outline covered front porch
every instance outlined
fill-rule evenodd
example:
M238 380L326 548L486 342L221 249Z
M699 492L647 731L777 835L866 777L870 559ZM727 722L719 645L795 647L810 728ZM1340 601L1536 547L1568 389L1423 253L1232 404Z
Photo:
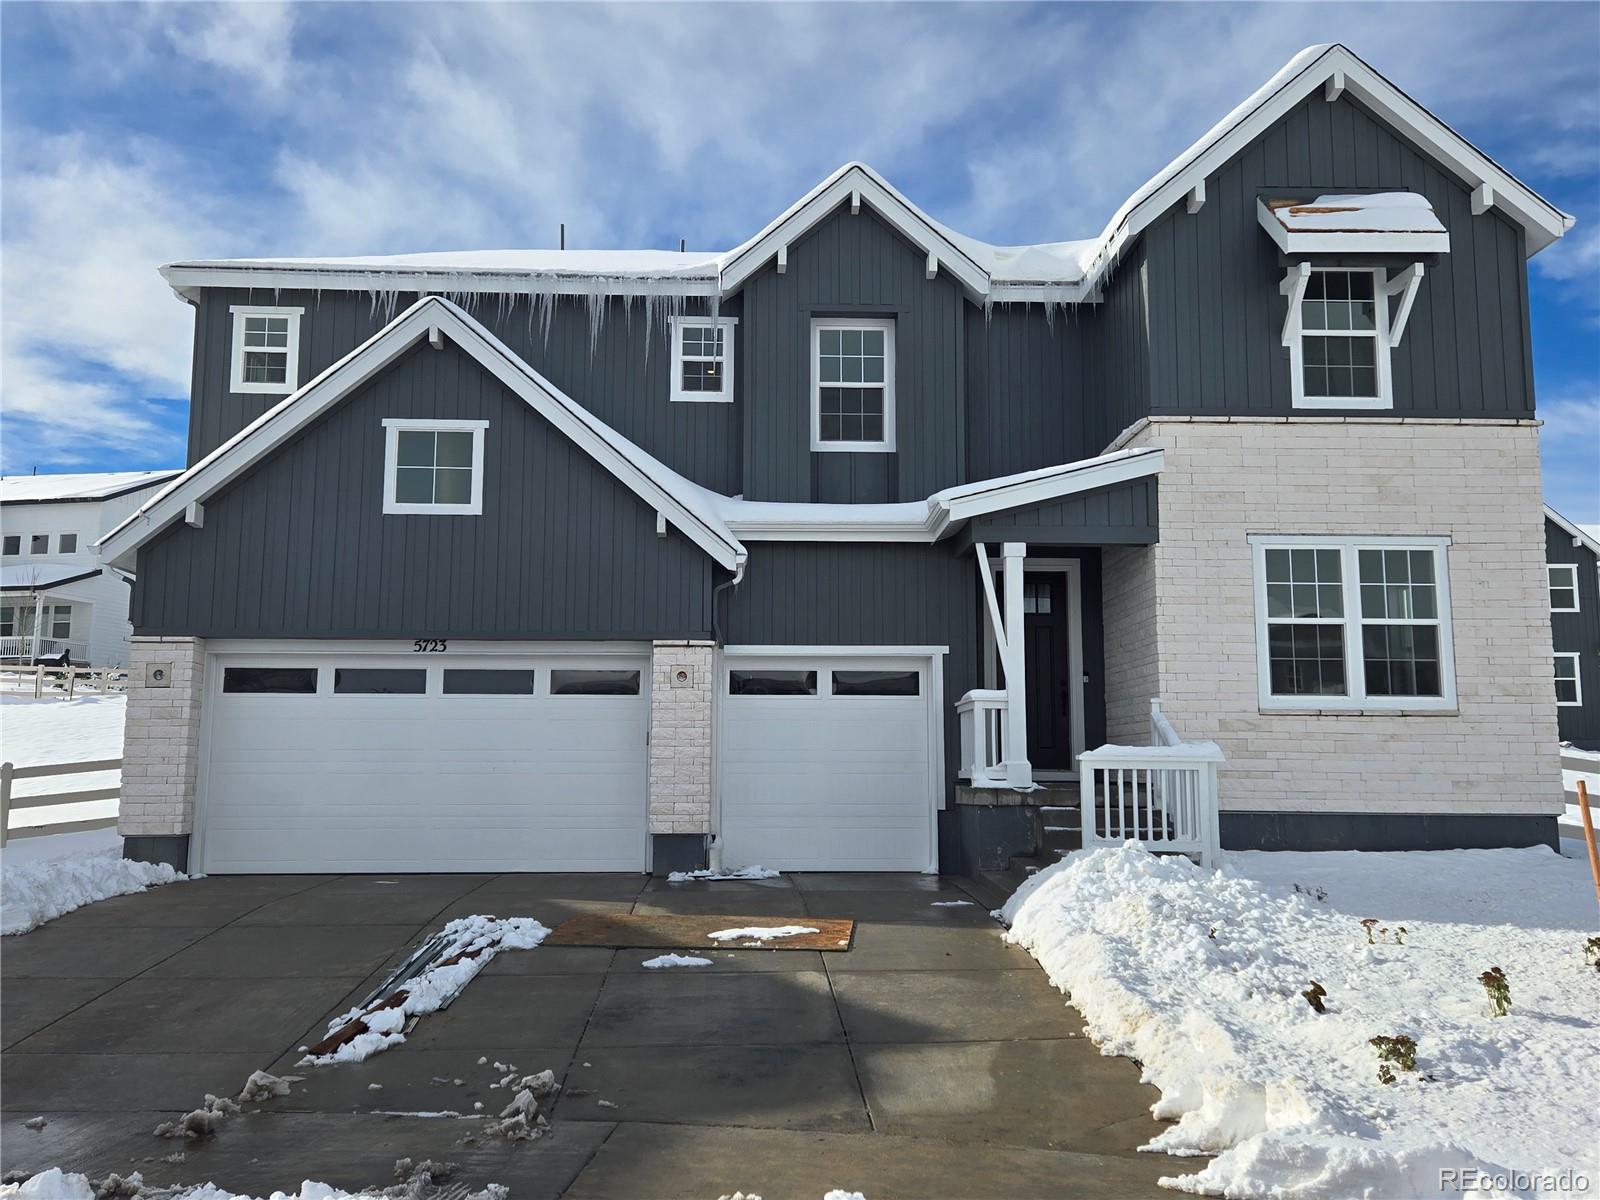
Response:
M101 575L99 568L84 569L81 565L30 563L5 566L0 581L0 663L32 666L65 653L71 663L85 664L90 659L89 634L93 605L78 586Z
M1002 848L1022 840L1064 848L1137 839L1157 850L1189 854L1210 866L1218 857L1217 775L1223 756L1214 743L1186 740L1162 713L1160 698L1145 689L1136 702L1148 710L1148 730L1129 738L1123 721L1122 744L1106 744L1107 705L1126 705L1153 674L1138 668L1156 657L1154 644L1107 644L1104 605L1117 603L1149 555L1106 552L1151 547L1159 537L1155 476L975 518L962 533L961 553L970 556L981 604L981 684L956 700L960 744L956 805L974 811L959 814L969 826L990 826L992 837L970 829L965 841Z

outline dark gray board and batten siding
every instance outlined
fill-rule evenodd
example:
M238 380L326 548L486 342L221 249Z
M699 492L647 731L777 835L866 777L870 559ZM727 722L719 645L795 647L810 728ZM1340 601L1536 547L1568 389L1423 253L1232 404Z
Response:
M582 299L565 298L555 305L547 337L526 297L502 304L500 296L480 295L468 311L516 354L566 394L668 466L710 489L731 495L739 492L739 335L736 328L735 402L670 402L671 349L662 320L649 320L643 300L610 300L591 351L589 315ZM232 305L257 304L301 307L299 382L303 384L383 329L395 315L417 299L413 294L399 294L392 305L375 301L363 292L205 289L197 306L194 372L188 453L190 465L282 400L281 396L230 393ZM721 306L721 316L739 317L741 306L736 297Z
M964 323L971 309L961 288L946 271L927 280L925 256L865 206L853 216L846 205L790 246L784 274L770 264L744 284L745 334L738 369L745 377L744 483L746 497L753 500L862 503L917 500L966 479L962 452L964 417L963 355ZM812 452L810 428L811 320L828 316L888 318L895 320L896 450L892 453Z
M1584 749L1600 750L1600 576L1597 572L1597 556L1584 545L1573 545L1573 537L1549 519L1545 521L1547 563L1552 564L1572 564L1576 566L1579 612L1551 612L1553 652L1578 653L1582 705L1557 707L1560 738Z
M1146 230L1151 412L1159 414L1282 415L1292 412L1288 354L1280 339L1286 304L1278 291L1285 261L1257 221L1257 197L1312 198L1321 193L1405 190L1425 195L1450 233L1451 251L1429 261L1402 343L1392 354L1395 408L1369 415L1464 418L1528 418L1534 408L1524 234L1520 227L1494 208L1474 217L1468 187L1346 95L1330 104L1319 93L1301 103L1206 180L1206 203L1193 215L1177 204Z
M203 529L176 523L139 550L130 617L139 635L269 638L649 639L710 637L714 563L676 530L657 536L654 510L448 341L443 350L415 349L206 503ZM486 419L483 514L479 516L385 515L382 509L386 417Z

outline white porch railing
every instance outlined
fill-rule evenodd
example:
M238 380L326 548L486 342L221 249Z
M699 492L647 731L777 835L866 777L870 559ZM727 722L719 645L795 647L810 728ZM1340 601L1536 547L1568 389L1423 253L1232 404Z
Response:
M39 636L37 641L30 635L0 637L0 661L20 661L31 662L34 656L56 653L64 649L70 651L73 659L87 658L87 643L75 640Z
M1007 693L1002 690L976 690L967 692L957 703L961 752L960 773L974 788L1003 788L1008 786L1006 778L1004 732L1007 716Z
M1082 840L1084 848L1138 840L1152 850L1185 853L1196 857L1203 867L1213 868L1220 864L1218 820L1218 769L1225 757L1214 743L1184 743L1160 710L1159 700L1152 700L1151 724L1154 746L1105 746L1079 755L1082 793Z

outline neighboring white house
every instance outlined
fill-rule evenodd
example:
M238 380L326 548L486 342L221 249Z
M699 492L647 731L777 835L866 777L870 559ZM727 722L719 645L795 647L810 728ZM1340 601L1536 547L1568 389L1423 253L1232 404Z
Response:
M100 564L93 544L180 472L167 470L113 473L0 476L0 661L32 661L37 655L69 650L72 662L96 665L124 665L129 658L129 574Z

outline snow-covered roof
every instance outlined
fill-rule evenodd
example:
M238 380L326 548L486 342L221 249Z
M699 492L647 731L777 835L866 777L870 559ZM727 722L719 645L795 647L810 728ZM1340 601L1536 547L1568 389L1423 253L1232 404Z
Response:
M60 563L44 561L31 561L0 566L0 591L11 592L24 592L41 591L54 586L99 575L101 571L99 567L87 567L82 563Z
M1583 544L1593 553L1600 556L1600 526L1587 526L1579 525L1567 519L1547 503L1544 507L1545 516L1576 541Z
M1258 200L1258 220L1285 254L1329 252L1432 254L1449 252L1449 234L1426 197L1409 191L1366 194L1324 194L1307 201L1288 199Z
M1013 246L996 245L953 231L921 210L866 164L851 161L838 168L747 241L723 252L560 250L472 251L348 258L197 260L167 264L161 273L180 295L204 286L307 287L393 292L412 291L631 295L661 293L710 296L732 292L752 273L786 252L790 243L848 199L853 210L865 202L929 256L929 272L948 271L979 300L1092 300L1131 239L1182 199L1195 209L1204 204L1205 179L1281 117L1319 89L1331 101L1348 92L1377 114L1394 124L1474 191L1474 210L1497 206L1526 229L1529 256L1561 236L1575 220L1538 195L1340 44L1318 44L1304 49L1196 141L1132 193L1095 238ZM1375 209L1363 220L1382 221Z
M75 502L103 500L164 483L182 473L176 469L150 471L78 474L61 474L0 476L0 503L22 503Z
M437 343L447 336L725 568L737 571L748 556L740 537L756 540L938 540L968 518L1158 474L1164 457L1160 448L1124 449L1094 458L943 489L923 501L880 505L790 504L748 501L713 492L667 467L545 379L461 307L437 295L418 299L388 325L178 476L96 544L103 562L131 564L134 550L219 492L311 422L424 339Z

